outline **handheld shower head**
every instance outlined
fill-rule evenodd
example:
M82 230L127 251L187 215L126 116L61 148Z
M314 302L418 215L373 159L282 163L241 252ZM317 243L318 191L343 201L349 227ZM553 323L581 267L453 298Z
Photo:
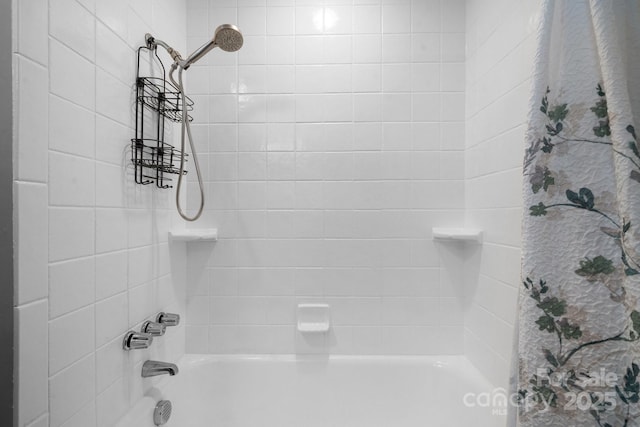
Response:
M213 41L216 46L227 52L234 52L239 50L243 45L243 36L240 30L236 26L229 24L223 24L218 27L215 32Z
M194 52L184 61L179 52L174 49L165 42L155 38L150 34L145 34L145 40L148 48L153 48L159 45L166 49L174 61L174 66L179 66L184 70L188 69L191 65L199 60L210 51L214 48L217 47L227 52L234 52L240 49L243 45L243 37L241 32L236 26L229 24L223 24L216 28L213 38Z
M210 41L202 46L188 57L181 65L183 69L186 69L201 58L216 46L227 52L234 52L240 49L243 44L243 37L241 31L236 26L229 24L222 24L215 31L214 36Z
M181 152L185 154L185 139L189 140L200 191L200 206L198 212L192 217L187 216L183 211L180 202L180 193L184 168L184 155L181 156L176 193L176 207L181 217L188 221L196 221L203 212L204 204L204 189L196 151L193 142L186 106L186 97L182 77L182 72L187 69L214 48L218 47L227 52L235 52L243 46L243 35L236 26L229 24L223 24L216 28L213 38L194 52L184 61L179 52L161 40L156 39L150 34L145 34L145 41L148 49L155 49L160 46L167 50L174 62L171 67L169 78L179 91L182 103ZM178 81L174 80L173 74L178 69Z

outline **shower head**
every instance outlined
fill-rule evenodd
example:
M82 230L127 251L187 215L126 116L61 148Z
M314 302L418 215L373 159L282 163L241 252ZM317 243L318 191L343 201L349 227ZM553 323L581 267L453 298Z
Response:
M210 41L202 46L188 57L181 65L183 69L186 69L201 58L216 46L227 52L234 52L240 49L243 44L243 37L241 31L236 26L229 24L222 24L215 31L214 36Z
M240 49L243 45L243 36L240 30L236 26L229 24L223 24L218 27L215 32L213 42L218 47L227 52L234 52Z
M214 48L217 47L227 52L234 52L240 49L243 44L243 37L241 32L236 26L229 24L223 24L216 28L213 38L194 52L185 60L182 59L180 53L164 42L155 38L150 33L145 35L146 46L153 49L159 45L166 49L174 61L174 66L180 66L184 71Z

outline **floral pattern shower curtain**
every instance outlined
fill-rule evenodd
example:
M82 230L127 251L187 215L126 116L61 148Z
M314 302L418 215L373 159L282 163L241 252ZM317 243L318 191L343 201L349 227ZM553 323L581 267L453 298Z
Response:
M527 146L524 163L523 261L518 326L518 425L530 427L554 426L575 427L595 426L606 427L640 426L640 121L640 0L558 0L544 2L527 132Z

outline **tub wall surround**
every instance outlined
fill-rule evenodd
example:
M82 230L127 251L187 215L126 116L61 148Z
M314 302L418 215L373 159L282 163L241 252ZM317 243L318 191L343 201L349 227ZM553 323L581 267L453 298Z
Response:
M232 354L463 355L496 386L506 386L520 267L521 161L536 8L536 0L183 0L51 0L46 8L37 0L13 0L15 289L16 355L15 419L20 427L111 427L130 410L150 403L149 392L169 377L140 378L142 363L148 359L176 363L184 353ZM216 241L170 242L168 232L185 227L175 212L174 191L133 184L127 147L133 133L136 49L149 31L187 54L205 43L220 23L238 24L246 43L238 53L214 51L185 72L187 94L195 101L193 130L206 185L206 211L193 228L217 230ZM162 311L183 313L183 324L158 337L149 350L125 352L120 346L124 334ZM328 333L297 332L297 304L329 304L331 328ZM482 245L433 241L433 227L482 229ZM197 183L189 173L186 205L197 207Z
M497 386L507 387L512 344L513 326L516 314L518 288L520 284L520 253L522 198L521 194L522 166L526 112L532 66L534 57L536 20L540 2L529 0L488 2L477 0L469 0L467 4L467 53L466 72L467 86L466 109L466 202L466 222L468 227L484 229L484 244L466 258L467 287L470 298L465 315L465 352L470 361Z
M161 33L182 49L186 48L185 4L166 0L152 2L55 0L43 5L38 1L16 0L15 13L14 55L15 135L16 282L15 316L18 328L17 348L19 381L16 385L16 419L19 426L111 427L155 382L140 379L140 366L147 357L175 362L184 352L184 327L172 328L147 351L124 352L120 344L127 329L139 329L141 323L162 310L184 312L184 247L168 246L167 235L175 220L172 192L133 185L126 144L133 135L133 86L135 78L135 49L143 43L146 30Z
M459 250L442 250L431 238L432 226L460 226L464 221L464 0L293 2L242 1L237 2L215 1L189 1L187 21L188 51L200 46L218 24L236 22L245 35L245 46L235 55L210 55L189 69L188 90L195 102L193 129L202 153L209 199L202 226L219 228L219 240L214 244L189 244L190 283L187 313L187 352L197 353L460 354L463 350L463 316L459 285L450 275L450 263L459 270L463 257ZM332 327L328 334L305 335L295 332L297 303L329 303Z

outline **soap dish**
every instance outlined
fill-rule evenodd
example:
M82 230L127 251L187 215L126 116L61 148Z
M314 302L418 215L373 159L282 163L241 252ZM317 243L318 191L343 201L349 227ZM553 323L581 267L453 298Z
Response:
M298 304L297 309L297 330L304 333L320 333L327 332L330 327L330 313L328 304Z

